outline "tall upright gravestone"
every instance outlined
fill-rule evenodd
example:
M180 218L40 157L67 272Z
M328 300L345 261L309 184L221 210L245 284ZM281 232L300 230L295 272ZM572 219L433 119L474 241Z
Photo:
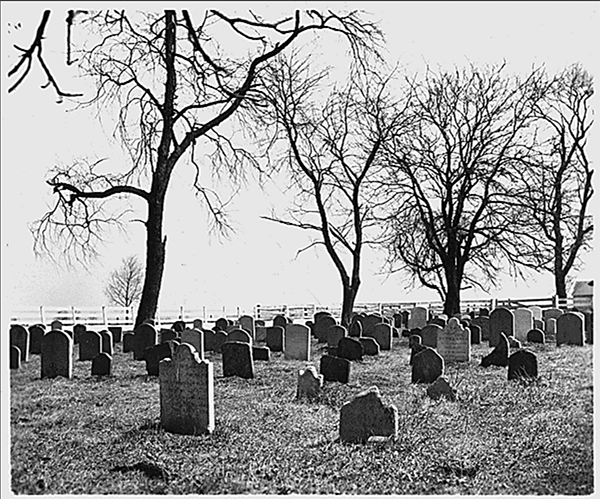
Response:
M408 329L411 330L418 328L422 329L427 325L428 319L428 312L426 308L422 307L415 307L410 311L410 316L408 322Z
M519 308L514 311L514 324L515 336L519 341L524 342L527 340L527 333L534 327L533 320L533 313L530 309L526 308Z
M300 324L287 324L284 334L284 359L293 359L309 361L310 359L310 331L308 327Z
M490 330L489 343L490 347L494 347L499 343L500 333L504 333L507 336L514 336L514 317L513 312L505 308L501 307L493 310L490 315Z
M199 355L200 359L204 359L204 335L203 331L198 330L194 329L185 329L181 334L181 342L191 345L195 348Z
M20 351L21 357L21 362L27 362L29 359L29 353L30 335L29 331L20 325L11 325L10 330L10 345L18 347Z
M73 362L73 339L65 332L58 330L53 330L45 335L42 342L41 363L41 378L53 378L58 376L62 376L69 379L72 378Z
M584 316L580 313L570 312L560 315L556 322L556 345L567 344L583 346L584 342Z
M248 315L243 315L239 317L238 322L242 328L248 332L251 335L252 339L256 339L254 318Z
M437 340L437 350L446 363L451 362L466 362L470 361L470 348L471 342L469 329L462 326L457 318L449 318L447 325L438 335Z
M173 359L163 359L159 365L160 401L161 426L167 431L172 433L193 435L213 433L215 427L214 406L214 383L213 366L211 362L200 359L196 350L186 343L182 343L176 351Z
M102 352L102 338L99 332L92 331L87 331L81 334L79 345L79 360L82 361L93 360L98 354Z
M36 324L29 327L30 339L30 346L29 353L38 355L41 354L41 349L42 341L45 331L41 326Z
M146 348L156 345L158 342L158 337L156 329L151 324L145 323L137 327L134 333L134 342L133 346L134 352L134 360L144 360L144 352Z
M381 350L391 350L392 346L392 328L389 324L383 323L377 323L373 328L370 336L374 338L379 344Z

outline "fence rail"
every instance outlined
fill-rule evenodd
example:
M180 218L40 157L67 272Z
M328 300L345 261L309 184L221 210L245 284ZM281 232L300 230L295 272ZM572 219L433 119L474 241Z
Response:
M318 311L328 311L338 319L341 315L341 306L337 304L326 306L312 304L296 305L258 305L251 309L236 307L206 308L186 308L182 306L172 309L158 309L155 319L157 326L169 326L179 319L189 323L198 318L208 325L213 324L220 317L236 320L242 315L250 315L257 319L268 321L279 315L285 315L294 320L311 320ZM109 306L91 307L42 307L14 310L11 314L11 322L26 325L40 323L50 325L53 320L60 320L67 328L79 323L89 326L121 326L132 329L135 319L135 311L133 307L113 307ZM517 299L466 300L461 302L461 311L465 313L483 308L491 310L498 307L514 308L536 306L543 308L569 308L582 302L572 298L560 299L556 296L552 297ZM408 302L357 303L354 308L355 312L378 313L389 316L420 305L437 313L441 313L443 309L443 302L406 301Z

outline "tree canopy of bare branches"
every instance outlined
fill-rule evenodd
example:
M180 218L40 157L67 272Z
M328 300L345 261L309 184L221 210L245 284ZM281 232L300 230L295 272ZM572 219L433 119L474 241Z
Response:
M123 259L120 267L113 271L110 276L105 288L105 294L111 304L123 307L129 307L137 303L141 296L144 277L144 270L142 265L137 256L132 255Z
M384 37L377 26L355 11L344 13L297 10L287 17L272 22L252 12L247 17L230 17L224 11L210 10L196 18L188 11L167 10L162 13L112 11L89 13L74 25L72 17L68 26L69 44L68 61L76 60L82 76L95 82L96 93L81 103L117 111L116 135L129 155L129 164L114 173L101 173L96 160L50 169L47 182L56 195L55 206L32 227L36 252L47 252L58 245L82 261L94 256L98 243L106 238L106 229L112 225L123 226L123 212L119 212L112 201L119 198L137 199L146 206L146 272L136 325L154 316L158 302L165 260L166 237L163 232L164 203L174 169L181 161L193 165L196 172L192 187L206 205L217 230L226 231L229 227L224 204L216 194L201 183L201 169L197 155L198 147L209 153L215 172L233 180L243 179L246 169L259 166L253 156L236 144L222 127L230 119L262 105L258 76L266 63L283 52L307 32L326 32L336 34L347 42L359 67L371 57L378 57L378 48ZM42 65L43 32L49 16L44 15L31 49L24 53L19 65L30 64L36 52ZM239 54L228 55L221 47L233 37L238 41ZM76 47L70 46L75 27L85 32L75 38L87 40ZM18 87L26 73L12 87ZM58 95L66 95L55 85ZM49 69L46 76L52 81Z

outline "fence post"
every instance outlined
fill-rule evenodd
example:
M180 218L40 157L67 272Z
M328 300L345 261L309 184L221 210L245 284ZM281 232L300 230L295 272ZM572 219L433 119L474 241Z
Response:
M236 308L237 312L237 316L239 319L240 315L240 307L238 306Z
M40 306L40 317L41 323L45 325L45 321L44 308L43 306Z
M254 308L254 316L255 320L261 320L260 304L256 304Z
M559 299L558 295L554 295L552 298L553 308L559 308Z
M73 306L71 306L71 316L73 324L73 327L76 323L76 317L75 310Z
M105 327L108 327L108 324L106 310L106 308L103 304L102 309L102 316L103 322Z
M180 320L184 320L184 307L182 304L179 309L179 318Z

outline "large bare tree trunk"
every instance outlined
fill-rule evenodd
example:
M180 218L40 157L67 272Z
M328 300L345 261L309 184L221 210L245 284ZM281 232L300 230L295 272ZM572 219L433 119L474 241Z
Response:
M444 312L449 318L456 314L460 313L460 291L461 279L456 274L459 272L454 268L447 272L447 292L444 303Z
M341 324L345 327L349 327L355 301L358 291L358 284L353 284L344 286L343 293L342 307L341 320Z

